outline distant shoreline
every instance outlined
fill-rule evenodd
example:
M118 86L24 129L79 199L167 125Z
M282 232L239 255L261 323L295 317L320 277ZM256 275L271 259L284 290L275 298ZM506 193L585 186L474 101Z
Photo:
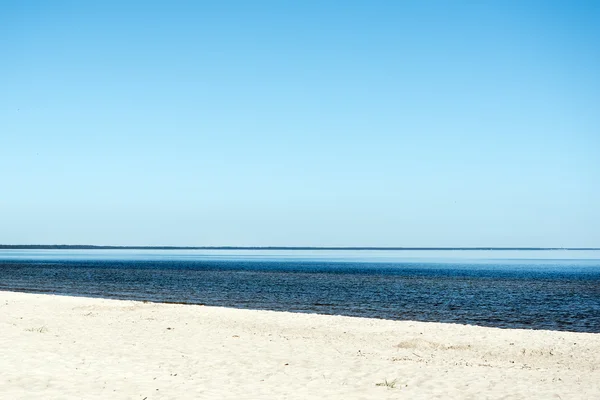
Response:
M123 246L101 245L0 245L0 250L111 250L292 250L341 251L347 250L362 251L452 251L456 250L461 251L546 251L550 250L587 251L595 251L600 250L600 247L370 247L366 246L362 247L351 247L333 246L329 247L293 246Z

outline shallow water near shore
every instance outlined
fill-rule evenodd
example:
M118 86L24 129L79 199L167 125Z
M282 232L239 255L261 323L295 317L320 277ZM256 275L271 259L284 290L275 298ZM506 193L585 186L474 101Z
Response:
M224 250L0 250L0 290L197 304L230 307L330 314L401 320L446 322L508 328L545 329L600 333L600 251L571 251L563 250L541 251L422 251Z

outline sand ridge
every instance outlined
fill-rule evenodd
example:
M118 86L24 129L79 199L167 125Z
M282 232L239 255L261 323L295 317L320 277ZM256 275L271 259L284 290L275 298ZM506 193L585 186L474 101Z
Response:
M17 293L0 291L0 397L4 399L212 399L433 399L600 399L600 334L502 329L449 324L383 320L198 306Z

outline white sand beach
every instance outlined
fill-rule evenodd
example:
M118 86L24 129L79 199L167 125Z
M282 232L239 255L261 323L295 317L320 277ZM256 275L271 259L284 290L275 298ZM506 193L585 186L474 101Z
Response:
M600 334L500 329L437 323L403 322L333 316L233 309L201 306L165 304L5 292L0 293L0 398L7 399L323 399L600 399Z

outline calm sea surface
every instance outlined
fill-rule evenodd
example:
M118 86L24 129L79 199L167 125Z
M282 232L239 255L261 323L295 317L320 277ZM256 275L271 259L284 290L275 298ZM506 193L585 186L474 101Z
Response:
M0 290L184 303L244 308L345 315L400 320L435 321L498 327L559 330L600 333L600 251L349 251L175 250L0 250Z

